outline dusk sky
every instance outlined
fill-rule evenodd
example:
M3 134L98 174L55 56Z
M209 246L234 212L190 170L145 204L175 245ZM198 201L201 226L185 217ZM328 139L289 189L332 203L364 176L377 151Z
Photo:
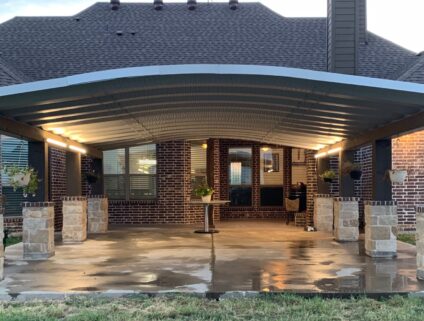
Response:
M368 29L373 32L407 48L415 52L419 52L424 51L424 21L423 17L424 9L424 0L368 0ZM2 0L0 3L0 22L5 21L15 16L73 15L97 1L88 0ZM326 0L262 0L261 2L281 14L289 17L326 16ZM127 2L153 2L153 0L131 0ZM187 2L184 0L174 0L169 2ZM221 1L208 1L211 2L223 2ZM242 2L251 2L249 1L239 1Z

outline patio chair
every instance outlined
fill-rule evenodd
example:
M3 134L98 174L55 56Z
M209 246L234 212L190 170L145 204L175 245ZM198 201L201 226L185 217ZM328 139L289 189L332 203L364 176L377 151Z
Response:
M286 216L286 224L289 225L290 220L290 216L293 216L294 218L295 213L299 212L300 200L299 198L285 198L285 209L287 213Z

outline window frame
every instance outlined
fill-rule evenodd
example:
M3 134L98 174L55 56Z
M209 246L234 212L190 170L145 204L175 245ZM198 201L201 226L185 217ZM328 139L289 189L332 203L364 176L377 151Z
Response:
M254 184L253 183L254 171L253 166L254 150L252 145L247 145L249 146L243 145L239 145L235 146L229 146L227 152L228 157L227 164L227 169L228 177L227 181L228 187L228 197L230 201L229 206L232 207L236 208L251 207L253 206L253 188ZM250 184L246 184L232 185L231 182L231 167L230 150L233 149L249 149L251 154L250 163L251 176L250 178L251 182ZM244 188L250 188L250 205L235 205L231 203L231 190L233 187Z
M125 170L123 174L105 174L103 169L103 177L115 177L124 176L124 198L111 198L111 200L122 201L148 201L157 200L158 196L158 175L157 171L158 167L158 162L157 155L158 149L157 144L141 144L143 145L138 145L121 148L116 148L112 150L120 149L124 149L125 161ZM156 167L156 174L130 174L130 148L141 146L146 145L155 145ZM141 198L131 198L131 177L136 177L139 176L146 176L150 177L154 176L155 184L155 196L151 197ZM107 190L105 184L105 178L102 186L106 194Z

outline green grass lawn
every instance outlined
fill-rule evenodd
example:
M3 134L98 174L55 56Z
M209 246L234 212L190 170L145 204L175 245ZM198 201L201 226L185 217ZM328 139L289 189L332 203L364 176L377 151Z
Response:
M415 234L402 234L398 235L398 240L400 241L414 245L416 245L416 241Z
M225 299L218 301L204 299L186 295L177 295L151 298L141 297L114 299L102 299L74 298L64 301L36 301L25 303L0 303L0 320L14 321L37 320L43 321L56 320L88 321L101 320L127 321L136 320L194 320L198 321L207 320L252 320L271 321L280 320L313 321L356 321L404 321L424 321L424 299L401 297L395 297L379 301L365 298L355 299L324 299L316 297L311 299L307 299L291 295L264 296L255 298Z

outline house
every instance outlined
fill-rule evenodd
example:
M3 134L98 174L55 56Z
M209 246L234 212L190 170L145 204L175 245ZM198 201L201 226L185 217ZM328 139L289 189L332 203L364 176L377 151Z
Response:
M294 184L304 183L307 189L307 222L312 224L314 194L361 198L361 225L363 225L363 200L398 201L399 230L412 231L415 227L415 206L424 202L422 156L424 148L424 56L409 51L366 30L366 0L328 0L328 18L286 18L259 3L242 3L232 0L227 3L170 3L156 0L151 3L129 3L113 0L95 4L71 17L16 17L0 25L0 125L5 134L27 141L28 164L37 169L41 179L37 195L27 197L32 201L55 201L55 229L62 229L61 197L68 196L107 194L109 198L109 219L112 224L187 224L203 222L203 207L191 203L193 186L206 182L215 189L215 198L232 202L213 212L216 220L282 218L286 213L284 199L294 192ZM362 164L362 179L354 182L338 170L346 160ZM382 179L386 169L408 169L408 179L402 184L392 185ZM5 211L5 226L18 231L22 223L20 215L10 215ZM325 169L333 169L339 176L330 184L324 184L318 177ZM87 182L90 176L101 176L94 182Z

